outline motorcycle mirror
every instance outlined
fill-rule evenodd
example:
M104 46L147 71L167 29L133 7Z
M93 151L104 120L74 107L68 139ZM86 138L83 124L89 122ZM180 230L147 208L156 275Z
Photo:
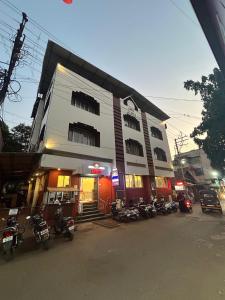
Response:
M28 220L32 217L29 216L27 216L26 219Z

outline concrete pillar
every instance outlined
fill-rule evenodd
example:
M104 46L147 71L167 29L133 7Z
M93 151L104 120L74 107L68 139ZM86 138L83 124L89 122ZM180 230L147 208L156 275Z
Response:
M40 189L41 181L39 177L37 177L35 185L34 194L32 204L32 211L33 209L36 205L37 202Z
M32 182L30 182L28 188L27 198L26 199L27 205L29 205L31 200L32 190Z

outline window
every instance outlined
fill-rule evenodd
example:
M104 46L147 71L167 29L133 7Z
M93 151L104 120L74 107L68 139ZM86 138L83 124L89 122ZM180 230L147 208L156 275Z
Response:
M125 175L126 187L127 188L143 188L143 185L142 176L136 175Z
M135 187L138 188L142 188L143 186L142 177L137 175L134 176Z
M127 114L123 116L125 125L126 126L130 128L134 129L138 131L140 131L140 124L138 120L134 117L129 115L130 114Z
M134 180L133 175L125 175L126 182L126 186L127 188L131 188L134 187Z
M202 161L200 161L200 157L198 156L194 157L189 157L189 160L191 164L198 164Z
M167 178L161 177L155 177L156 187L159 188L168 188L168 183Z
M143 148L141 144L137 141L135 140L129 139L125 141L126 145L126 152L129 154L140 156L144 157L143 152Z
M44 111L44 116L49 106L51 94L50 92L49 95L45 104Z
M165 161L166 163L167 159L166 154L164 150L160 148L154 148L154 152L156 159L160 161Z
M100 107L98 102L92 97L84 93L80 92L72 92L71 104L79 108L87 111L97 115L100 115Z
M58 177L57 186L57 187L61 188L59 187L69 187L70 185L70 176L59 175Z
M162 140L163 140L162 132L157 128L155 127L151 127L151 135L156 138Z
M39 142L43 141L45 132L45 126L46 128L45 124L42 128L39 138Z
M194 171L196 176L200 176L204 175L204 172L202 168L195 168Z
M76 123L72 124L69 124L68 140L76 143L89 145L90 146L100 147L100 134L94 127L81 123Z

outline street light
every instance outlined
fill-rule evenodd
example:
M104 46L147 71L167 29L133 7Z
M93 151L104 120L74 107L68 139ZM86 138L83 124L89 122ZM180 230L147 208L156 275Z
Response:
M186 159L181 159L181 164L184 165L186 164Z

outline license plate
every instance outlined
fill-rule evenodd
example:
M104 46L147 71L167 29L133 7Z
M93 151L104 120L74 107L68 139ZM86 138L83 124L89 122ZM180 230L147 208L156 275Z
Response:
M13 240L13 236L11 236L3 238L3 243L5 243Z
M71 226L68 228L70 232L71 231L74 230L75 226L73 226L75 225Z
M42 235L44 235L49 233L49 230L47 229L44 230L39 233Z

